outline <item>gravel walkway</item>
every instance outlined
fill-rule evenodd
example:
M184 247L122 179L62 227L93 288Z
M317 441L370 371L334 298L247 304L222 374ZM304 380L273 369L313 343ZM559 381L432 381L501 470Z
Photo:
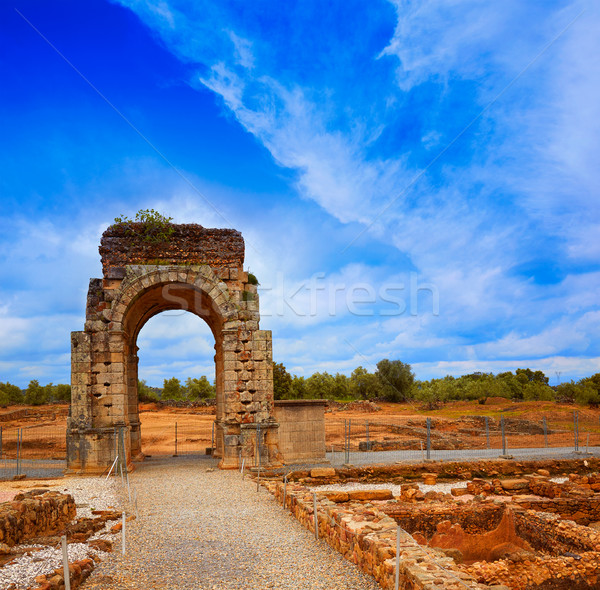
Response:
M380 588L373 578L366 575L322 541L318 541L287 512L262 487L258 493L255 484L247 478L243 482L239 472L207 470L208 464L200 458L181 458L165 460L153 459L142 464L130 477L131 485L137 490L139 519L127 524L128 547L126 556L121 556L118 543L114 552L102 562L82 588L86 590L159 589L273 589L374 590Z

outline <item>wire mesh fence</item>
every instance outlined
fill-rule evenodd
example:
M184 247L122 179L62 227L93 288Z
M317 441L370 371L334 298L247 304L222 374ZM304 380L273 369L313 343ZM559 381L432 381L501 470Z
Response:
M216 442L215 437L215 421L195 420L184 420L171 421L168 425L161 424L160 428L145 429L142 425L141 436L142 447L144 454L154 456L174 456L194 454L212 455L214 451Z
M361 420L340 419L326 421L326 433L327 457L334 464L352 463L357 464L382 463L400 461L439 460L485 458L520 456L558 457L578 453L600 454L600 421L582 416L575 410L570 420L550 415L541 417L537 420L527 420L514 416L465 416L455 420L450 420L425 417L386 417Z
M31 477L49 477L61 475L65 467L66 459L66 442L65 429L60 427L30 425L24 427L0 428L0 479L8 479L23 475Z

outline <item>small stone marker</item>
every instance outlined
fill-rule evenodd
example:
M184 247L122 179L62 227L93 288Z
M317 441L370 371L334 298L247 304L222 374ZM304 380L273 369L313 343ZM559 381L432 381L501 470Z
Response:
M424 484L427 485L436 485L438 475L435 473L424 473L423 476Z
M311 469L310 476L314 478L329 477L336 477L336 472L334 468L326 467L320 467Z

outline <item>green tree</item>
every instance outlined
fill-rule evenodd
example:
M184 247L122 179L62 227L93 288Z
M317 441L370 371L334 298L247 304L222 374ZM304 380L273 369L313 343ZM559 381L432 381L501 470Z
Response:
M54 388L52 396L54 400L70 402L71 398L71 386L67 384L57 384Z
M291 399L303 399L307 398L306 379L301 376L299 377L295 375L292 377L291 392Z
M285 399L292 399L292 377L285 367L282 363L273 363L273 378L274 398L278 400Z
M215 387L210 383L206 376L203 375L199 378L187 378L185 384L185 394L188 400L194 400L215 397L216 393Z
M377 376L381 385L382 395L387 401L398 402L406 401L412 397L412 390L414 382L414 375L409 364L396 360L382 359L377 365Z
M138 380L138 397L139 401L143 402L148 403L154 402L159 400L158 394L151 388L147 386L147 382L144 380Z
M373 399L379 397L381 394L381 385L377 375L368 372L368 370L361 366L358 366L352 373L350 377L350 389L352 396L358 399Z
M164 379L163 388L161 399L170 400L179 400L183 399L184 395L184 391L182 387L179 379L173 377L169 379Z
M577 383L577 387L575 399L576 399L577 403L583 404L587 404L595 406L600 405L600 373L596 373L590 377L582 379Z
M31 380L29 384L25 393L25 403L31 405L40 405L45 404L47 400L46 396L47 392L44 387L40 386L38 380Z
M9 404L23 403L24 399L23 392L19 387L8 382L4 383L0 383L0 392L5 394L6 403Z
M423 403L427 410L432 410L437 409L442 406L445 401L447 401L450 389L444 380L440 379L435 379L428 382L421 383L415 387L415 398Z

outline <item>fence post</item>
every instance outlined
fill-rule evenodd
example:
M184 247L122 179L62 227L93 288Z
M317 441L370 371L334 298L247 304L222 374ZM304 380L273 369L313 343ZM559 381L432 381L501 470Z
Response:
M177 422L175 422L175 452L173 456L176 457L178 456L178 431L177 433L178 427Z
M486 442L487 448L488 449L492 448L491 447L490 442L489 421L489 417L487 416L486 415L485 420Z
M0 460L2 457L2 440L3 428L4 427L0 426Z
M427 439L426 444L427 442L426 457L428 461L431 457L431 418L427 417L426 421L427 433Z
M366 451L370 451L370 447L369 430L369 423L367 419L366 424Z
M122 513L122 555L125 555L126 551L126 516L124 510Z
M124 432L124 427L120 427L119 430L119 443L121 450L120 457L121 455L121 464L127 471L127 465L128 465L126 453L125 449Z
M398 524L397 528L396 539L396 552L395 575L395 590L399 590L399 585L400 563L400 527Z
M543 425L544 435L545 447L548 448L548 438L547 423L545 415L543 418Z
M214 456L214 452L215 444L214 446L215 438L215 424L214 420L212 424L211 443L211 456Z
M578 410L574 410L574 430L575 442L574 440L575 446L574 444L575 448L574 449L577 453L579 450L579 414Z
M20 475L20 465L21 443L21 431L20 427L17 431L17 444L16 475Z
M287 486L287 473L284 478L284 483L283 502L283 507L284 509L286 508L286 504Z
M260 483L261 461L261 435L260 424L258 424L257 427L257 446L258 462L258 466L257 489L257 493L259 490Z
M315 537L317 539L319 539L318 522L317 503L316 492L313 492L313 505Z
M65 590L70 590L71 586L70 585L70 576L68 559L67 542L67 538L64 534L61 538L63 567L64 581Z
M506 452L506 447L505 426L504 417L502 414L501 419L501 424L502 444L502 454L504 455L508 454Z

